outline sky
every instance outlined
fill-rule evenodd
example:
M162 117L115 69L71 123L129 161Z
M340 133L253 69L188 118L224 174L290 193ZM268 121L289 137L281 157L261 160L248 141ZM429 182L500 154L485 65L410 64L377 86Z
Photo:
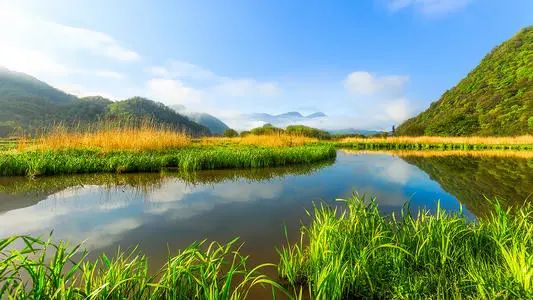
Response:
M307 125L330 129L353 128L387 130L426 108L444 92L468 74L490 50L526 26L533 24L533 0L371 0L331 1L243 0L211 1L65 0L0 0L0 65L15 71L27 73L60 89L79 96L101 95L116 101L140 95L170 105L182 105L192 112L206 112L218 117L234 128L242 130L257 125L246 116L253 113L279 114L290 111L298 111L304 114L322 111L329 117L311 121Z

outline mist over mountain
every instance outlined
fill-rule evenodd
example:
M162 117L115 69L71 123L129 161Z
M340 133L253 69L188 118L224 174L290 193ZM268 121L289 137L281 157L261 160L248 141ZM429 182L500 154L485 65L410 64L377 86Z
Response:
M224 122L212 115L207 113L191 112L187 111L187 108L183 105L172 105L170 107L180 114L185 116L191 120L199 124L208 128L212 134L219 135L223 134L225 130L230 128Z
M327 117L324 113L320 112L316 112L309 115L305 116L299 112L294 111L290 112L274 115L266 113L259 113L249 114L245 116L251 121L269 123L276 126L284 126L296 124L311 120L312 119L317 119Z

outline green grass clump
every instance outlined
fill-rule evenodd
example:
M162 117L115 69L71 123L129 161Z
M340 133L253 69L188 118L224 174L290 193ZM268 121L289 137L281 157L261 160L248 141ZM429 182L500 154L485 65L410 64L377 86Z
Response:
M287 246L280 250L279 275L295 288L307 286L315 299L391 298L403 299L412 298L437 298L441 299L460 298L484 298L488 299L507 298L533 299L533 211L530 206L511 212L496 205L496 210L488 217L471 223L461 213L449 214L439 207L434 215L423 209L414 216L409 213L409 207L403 208L402 218L380 216L375 200L365 201L364 197L355 196L345 201L346 208L315 207L311 225L302 228L302 238L299 243Z
M358 150L462 150L466 151L473 150L504 150L527 151L533 150L533 144L474 144L452 143L415 143L417 142L410 143L380 142L368 141L370 142L338 142L334 143L337 148L353 149Z
M118 251L114 259L102 254L96 262L86 261L87 253L80 250L80 246L70 247L62 242L55 244L51 242L25 236L0 239L0 298L19 299L246 299L252 288L261 286L285 292L279 284L264 275L260 274L260 270L273 265L264 264L253 268L247 268L247 258L239 254L239 247L236 239L224 245L212 242L209 246L204 242L195 243L174 255L169 257L165 266L153 275L149 274L147 258L134 252ZM24 245L17 248L16 244Z
M42 150L15 152L7 152L0 154L0 176L8 176L27 175L31 176L42 175L111 172L119 173L130 172L151 172L158 171L168 168L176 168L186 171L214 169L274 167L314 163L330 159L336 156L335 149L329 145L311 145L307 146L287 147L229 146L201 146L165 151L118 151L104 152L100 150Z

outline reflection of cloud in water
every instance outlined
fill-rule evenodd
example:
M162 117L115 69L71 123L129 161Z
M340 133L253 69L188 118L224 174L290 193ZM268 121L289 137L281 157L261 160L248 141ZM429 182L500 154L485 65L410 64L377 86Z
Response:
M242 180L210 185L198 185L192 186L181 181L177 180L171 180L165 184L162 188L149 193L147 197L151 203L147 211L148 213L160 215L165 213L167 218L176 219L184 219L192 217L213 209L218 205L242 202L246 202L277 198L283 192L283 185L280 181L256 182L246 182Z
M85 235L84 241L84 246L89 249L94 249L103 248L113 244L119 240L122 235L126 232L130 231L139 227L143 224L143 220L139 218L126 218L124 219L119 219L106 224L96 226L95 228L91 228ZM75 239L79 239L79 235L70 238L69 240Z
M190 218L214 209L217 205L253 201L264 199L274 199L282 193L283 187L281 181L259 182L247 182L242 180L205 185L192 185L175 178L168 178L161 183L148 189L141 189L129 186L106 187L91 185L72 187L50 195L44 200L33 206L9 211L2 215L0 230L0 236L23 234L45 235L54 229L54 237L69 240L73 243L85 242L85 247L92 249L102 248L114 244L126 233L156 220L170 221Z

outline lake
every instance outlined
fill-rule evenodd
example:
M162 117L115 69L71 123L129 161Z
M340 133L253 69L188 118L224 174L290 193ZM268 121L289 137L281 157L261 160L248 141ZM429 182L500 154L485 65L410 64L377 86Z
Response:
M317 165L267 169L203 171L191 174L171 172L152 174L101 174L43 177L32 180L27 178L0 178L0 237L21 234L46 236L53 231L53 238L69 240L72 244L84 241L84 246L95 254L103 252L113 254L119 246L124 250L136 246L149 257L152 266L158 267L164 263L169 251L175 251L193 242L206 239L226 242L238 236L244 244L243 253L251 255L250 263L277 262L276 248L285 242L284 226L290 239L296 239L299 226L309 220L305 210L311 210L314 203L324 202L331 205L337 205L336 199L349 197L354 192L376 197L383 213L398 212L408 201L412 211L422 207L434 211L439 200L442 208L452 211L462 210L468 218L474 219L490 212L491 203L483 197L500 197L503 205L518 205L526 201L533 201L533 162L532 158L452 155L411 155L383 153L370 153L339 151L336 160Z

